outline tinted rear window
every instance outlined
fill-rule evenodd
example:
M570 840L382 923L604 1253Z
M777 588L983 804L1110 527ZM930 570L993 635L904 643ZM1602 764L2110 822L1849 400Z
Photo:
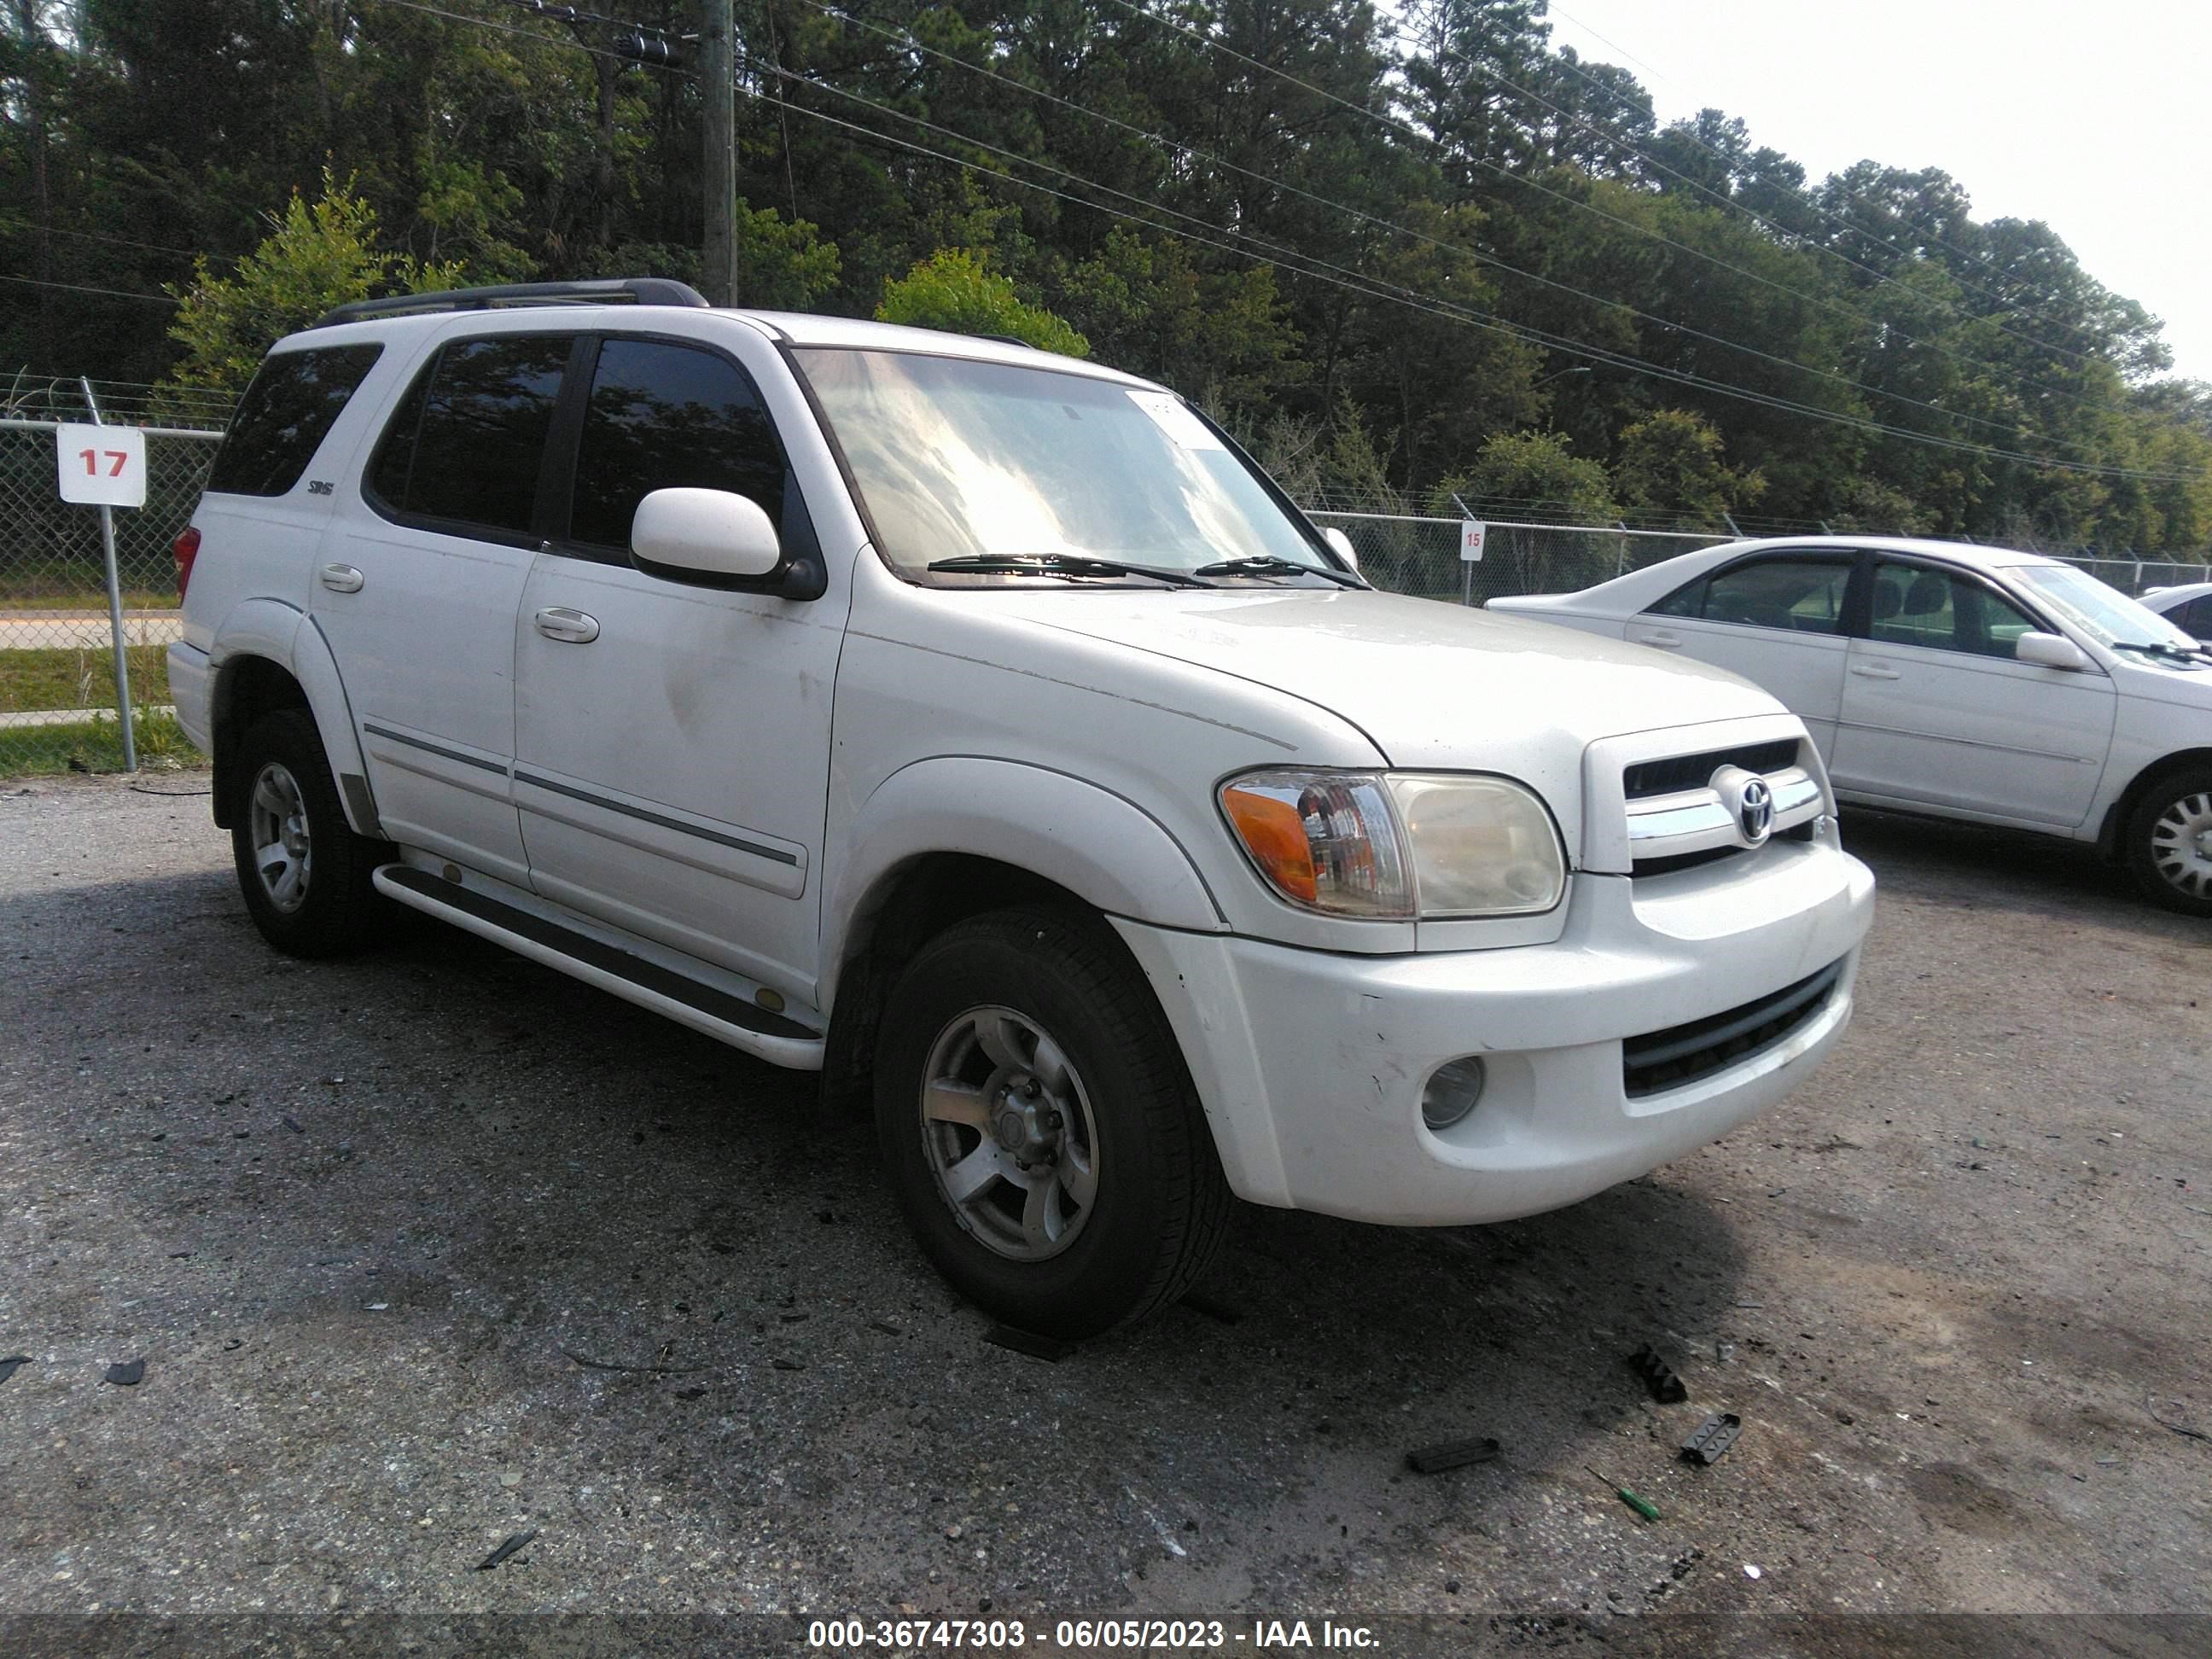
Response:
M574 337L526 335L450 343L398 410L370 469L370 485L383 507L394 513L523 536L532 526L546 440Z
M268 496L283 495L295 487L331 428L381 353L380 344L361 344L288 352L267 358L242 398L217 455L206 489L211 492Z

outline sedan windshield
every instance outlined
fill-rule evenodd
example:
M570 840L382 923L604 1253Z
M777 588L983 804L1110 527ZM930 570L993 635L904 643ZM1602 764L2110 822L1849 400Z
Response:
M2014 567L2008 573L2023 588L2103 647L2160 646L2191 651L2198 649L2198 642L2171 622L2092 575L2070 565Z
M1248 464L1177 398L1077 374L908 352L815 349L795 353L849 465L887 560L909 578L1000 584L1038 579L1130 580L1077 562L1098 561L1186 573L1233 559L1259 561L1254 569L1227 574L1278 580L1336 569ZM924 573L949 559L964 565L933 576Z

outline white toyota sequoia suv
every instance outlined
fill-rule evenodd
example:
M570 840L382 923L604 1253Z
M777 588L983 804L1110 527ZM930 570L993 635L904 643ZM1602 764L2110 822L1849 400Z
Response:
M231 831L246 907L277 949L316 957L364 944L393 903L426 912L781 1066L823 1071L829 1110L871 1103L890 1182L921 1247L957 1287L1001 1320L1063 1337L1101 1332L1182 1293L1218 1241L1231 1197L1397 1224L1498 1221L1571 1203L1698 1147L1781 1099L1836 1042L1848 1019L1873 879L1838 844L1830 783L1800 721L1744 680L1623 643L1369 588L1340 536L1318 532L1216 425L1159 386L1012 343L833 319L711 309L680 283L640 279L470 291L349 306L275 346L243 400L178 556L185 606L168 665L180 723L215 759L215 820Z

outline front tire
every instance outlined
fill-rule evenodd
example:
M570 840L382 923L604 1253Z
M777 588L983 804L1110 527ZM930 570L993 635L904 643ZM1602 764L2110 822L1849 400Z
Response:
M2179 770L2159 780L2147 791L2130 817L2127 832L2127 860L2130 872L2143 894L2154 903L2179 914L2212 918L2212 769L2198 767Z
M390 849L353 832L344 816L317 728L305 708L283 708L260 717L244 735L232 776L237 793L230 811L235 868L247 911L264 938L281 952L304 957L328 957L360 949L380 935L390 907L372 884L373 872Z
M1006 1324L1067 1340L1092 1336L1139 1318L1186 1291L1213 1255L1225 1225L1231 1198L1176 1042L1148 988L1101 924L1057 909L1027 908L994 913L957 924L921 948L893 987L882 1027L874 1076L878 1131L893 1191L925 1254L960 1292Z

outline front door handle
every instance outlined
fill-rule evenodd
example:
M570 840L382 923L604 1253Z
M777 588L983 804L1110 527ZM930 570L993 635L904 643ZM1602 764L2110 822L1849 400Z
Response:
M565 607L551 607L539 610L534 618L536 629L544 636L556 642L588 643L599 637L599 624L594 617L579 611Z
M347 565L332 563L324 566L319 574L320 583L329 590L338 592L356 592L363 587L364 575L358 568Z
M1885 664L1862 662L1851 664L1850 672L1854 674L1870 678L1886 680L1897 680L1902 678L1899 671Z
M1660 631L1651 631L1639 635L1635 642L1667 649L1679 648L1682 643L1680 637L1670 632Z

